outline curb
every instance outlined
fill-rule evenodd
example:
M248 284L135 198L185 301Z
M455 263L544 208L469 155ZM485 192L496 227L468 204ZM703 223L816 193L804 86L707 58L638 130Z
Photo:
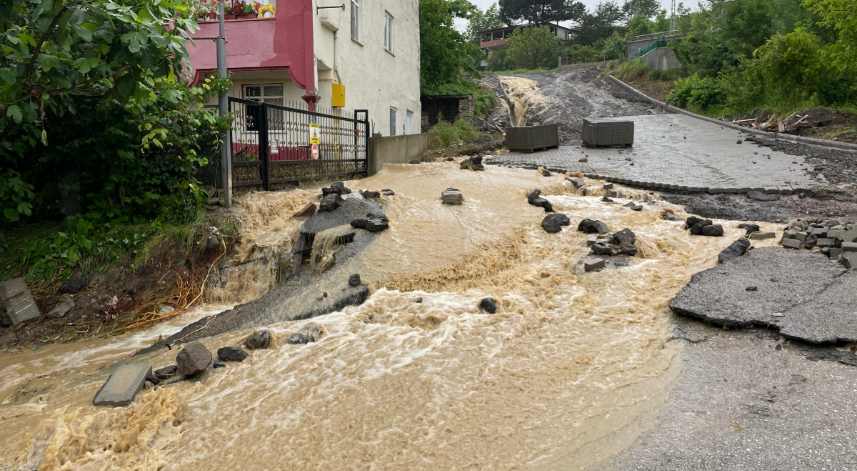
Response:
M746 133L758 135L774 140L786 140L801 144L833 148L849 151L853 151L857 152L857 144L851 144L821 139L804 137L781 133L775 133L747 128L693 113L689 111L666 104L651 97L623 82L612 75L608 75L610 79L627 90L668 111L682 114L726 127Z

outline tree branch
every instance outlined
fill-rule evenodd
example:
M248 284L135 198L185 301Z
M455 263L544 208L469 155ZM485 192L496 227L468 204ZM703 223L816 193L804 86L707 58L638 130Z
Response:
M27 74L24 82L29 88L31 85L32 73L38 56L40 52L42 45L50 38L52 30L56 27L59 21L68 9L65 5L54 18L49 26L47 31L39 38L28 66Z
M48 92L49 95L52 96L58 95L63 93L81 89L93 84L96 79L92 79L87 81L69 88L58 89ZM127 64L117 69L110 74L110 77L113 77L131 68L130 64Z

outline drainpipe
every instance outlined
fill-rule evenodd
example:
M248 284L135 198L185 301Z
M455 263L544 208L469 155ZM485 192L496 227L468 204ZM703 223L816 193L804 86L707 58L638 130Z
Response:
M228 149L230 142L231 132L227 131L221 134L221 177L224 206L228 208L231 204L232 188L232 172ZM216 51L218 71L220 78L227 78L227 73L225 31L224 18L224 0L218 1L219 11L219 34L216 40ZM220 118L225 118L228 114L228 99L226 94L222 94L218 96L219 108L219 114Z

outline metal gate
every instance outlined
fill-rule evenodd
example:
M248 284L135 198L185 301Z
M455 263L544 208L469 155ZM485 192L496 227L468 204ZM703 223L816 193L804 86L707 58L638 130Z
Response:
M266 191L278 184L292 184L307 180L326 180L367 174L369 128L368 110L355 110L352 117L339 116L231 97L228 101L232 127L229 148L233 187L260 186Z

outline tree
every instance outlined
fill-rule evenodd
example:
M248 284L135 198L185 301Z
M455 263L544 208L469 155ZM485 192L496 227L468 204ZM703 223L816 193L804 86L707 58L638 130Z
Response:
M151 89L140 84L154 84L159 78L170 77L182 70L187 32L197 30L197 25L190 17L187 0L161 0L156 3L145 0L6 0L0 7L0 160L5 168L19 168L26 152L38 146L47 147L51 137L47 130L53 121L75 112L75 102L82 99L113 102L123 105L133 98L140 100L151 99ZM0 192L0 201L6 221L15 221L6 196L22 192ZM4 172L0 188L10 187L10 182L20 190L20 173ZM28 214L28 202L16 202L14 210L19 214ZM33 185L23 184L31 190Z
M479 48L471 42L467 36L454 28L454 18L468 19L478 9L466 0L420 0L420 37L421 93L436 94L447 85L459 83L461 73L465 71L478 74L471 62L471 56L478 52Z
M806 8L820 17L820 23L827 28L832 27L837 33L836 39L829 49L830 55L834 64L841 70L854 74L857 67L857 50L854 46L857 42L857 7L853 1L847 0L804 0L803 4Z
M613 0L609 0L598 4L592 13L586 12L578 22L578 26L575 29L575 42L585 45L593 45L609 37L615 32L624 32L622 25L624 14L619 6Z
M552 22L558 22L570 20L578 20L585 13L585 7L581 2L573 0L499 0L500 13L501 17L506 24L511 25L523 22L535 25L542 25Z
M657 15L657 14L661 9L661 3L657 0L627 0L622 7L622 10L626 18L629 19L641 14L644 18L649 19Z
M553 68L562 52L563 41L557 37L545 26L540 27L529 27L517 29L509 40L507 48L507 57L520 68L526 69Z
M654 23L642 14L635 14L630 20L627 25L627 35L631 37L636 36L657 32L653 30Z
M480 44L480 39L478 32L503 27L505 24L500 15L499 7L495 2L484 12L478 9L471 14L466 31L469 39L475 44Z
M605 40L602 50L602 57L606 60L624 59L627 51L627 43L624 37L614 32L614 34Z

